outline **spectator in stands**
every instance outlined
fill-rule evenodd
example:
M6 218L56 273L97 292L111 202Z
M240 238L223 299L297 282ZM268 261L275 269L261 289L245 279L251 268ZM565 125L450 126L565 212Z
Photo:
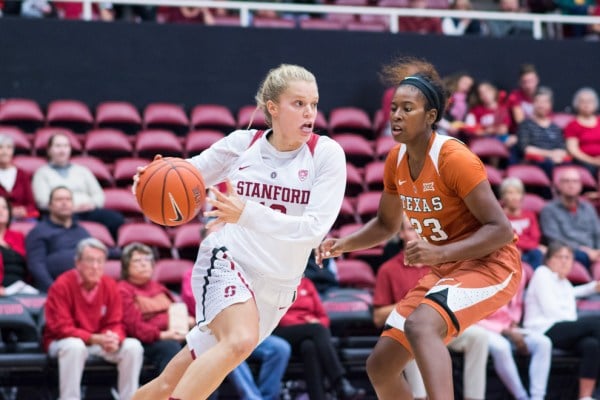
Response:
M530 282L525 297L524 327L529 330L547 335L551 340L554 347L563 350L575 352L581 357L579 373L579 400L592 400L592 396L600 369L600 320L597 315L577 318L576 298L600 292L600 283L596 281L574 287L567 278L574 262L573 251L569 245L559 242L551 242L548 247L544 265L536 269Z
M554 0L558 8L563 14L572 15L585 16L592 13L594 8L598 3L594 0ZM588 26L583 24L564 24L563 28L564 28L563 32L565 37L580 38L586 35Z
M36 288L46 291L58 276L74 267L74 262L77 243L91 235L73 219L73 194L67 187L59 186L50 191L48 207L49 213L48 217L37 223L27 236L25 242L28 266L33 277Z
M30 219L37 218L39 214L34 200L31 183L31 176L26 172L18 168L13 164L14 146L14 141L9 135L0 134L0 195L7 196L12 206L12 216L15 220Z
M540 243L541 234L538 222L537 216L534 212L522 209L522 204L525 192L523 182L518 178L514 177L510 177L503 180L500 187L501 202L504 210L515 232L518 236L517 246L521 252L521 260L536 268L543 263L543 256L546 250L545 246Z
M167 18L168 22L179 23L198 23L208 25L214 25L215 23L214 16L210 8L191 7L183 6L181 7L169 7L169 12Z
M10 230L11 215L12 213L10 201L4 195L0 195L0 296L6 296L18 293L37 293L37 290L26 283L29 277L25 255L25 243L23 234L18 231Z
M552 358L552 341L541 332L523 329L519 326L523 313L523 295L526 282L524 277L518 291L511 301L491 315L479 322L478 325L488 330L489 351L492 358L497 375L514 398L518 400L541 400L545 398L547 384ZM519 355L530 355L529 372L529 394L525 388L521 380L514 356L514 347Z
M355 388L347 378L346 373L332 344L329 326L330 322L315 286L308 278L304 277L298 287L296 300L284 315L274 333L288 341L292 347L292 353L301 357L304 364L304 370L308 393L311 400L322 400L326 399L323 376L327 377L329 383L336 393L339 399L346 400L356 400L364 398L366 393L363 389Z
M580 172L573 168L565 168L558 172L556 186L558 197L543 208L540 214L540 225L546 242L557 241L564 242L572 248L577 261L590 269L592 264L600 260L600 222L596 211L592 204L580 198L582 187Z
M489 20L485 22L491 36L498 37L518 36L531 38L533 35L531 22L526 20L521 21L507 20ZM523 13L527 11L521 7L518 0L499 0L499 12L516 13Z
M156 21L157 6L141 5L113 5L115 11L115 15L116 19L134 22L151 22Z
M56 17L57 13L51 2L47 0L22 0L21 5L21 16L29 18L41 18Z
M400 32L406 32L422 34L438 34L442 33L441 22L439 18L412 16L405 16L398 19ZM426 0L410 0L409 4L410 8L421 9L427 9L427 4Z
M34 197L39 209L44 210L48 208L48 195L53 188L59 186L67 186L73 194L73 210L79 219L92 221L100 223L107 227L116 240L118 229L124 222L124 218L119 212L103 208L105 198L102 188L92 172L85 166L70 163L71 149L69 138L64 134L59 133L51 136L48 143L48 163L42 166L35 172L32 182Z
M600 115L598 115L599 103L597 91L589 87L585 87L578 90L575 94L573 100L573 108L576 113L576 118L567 125L564 130L567 149L576 162L584 166L589 169L593 176L597 176L600 165Z
M479 20L473 20L469 18L460 18L444 17L442 20L442 30L445 35L451 36L474 35L482 35L482 28ZM450 6L450 10L472 10L472 6L470 0L454 0Z
M126 337L122 321L123 311L121 300L116 281L103 274L108 251L98 239L88 238L80 241L77 245L75 269L62 274L50 288L44 310L46 321L43 334L43 345L50 357L58 358L59 376L59 399L72 400L81 399L80 386L86 360L89 355L94 355L116 364L118 369L118 391L120 400L129 400L137 388L143 360L143 347L137 339Z
M553 122L551 118L553 99L553 92L548 88L539 86L533 99L533 114L520 123L517 129L517 133L519 148L524 157L527 162L540 166L546 173L551 180L554 166L570 162L572 159L566 149L565 141L560 127Z
M430 272L430 266L407 266L404 262L404 254L402 250L379 268L373 298L373 320L376 327L381 328L395 306L422 277ZM447 345L450 350L464 353L463 388L463 395L465 399L485 399L486 369L488 354L488 342L485 330L476 326L471 326ZM426 399L425 387L421 375L413 359L405 369L405 376L416 399ZM404 214L402 227L399 233L402 244L420 238Z
M254 377L247 362L243 362L231 372L228 376L235 387L241 400L275 400L280 398L281 385L288 363L291 353L291 348L287 341L273 334L264 339L251 354L249 360L260 361L260 369L257 382ZM196 314L196 303L192 292L191 281L192 270L191 269L184 274L182 281L182 291L181 296L187 307L189 314L195 316ZM218 394L214 393L212 395L216 398ZM204 232L203 237L209 233Z
M510 118L509 112L505 105L501 103L498 88L489 81L484 81L477 84L470 100L470 110L465 120L465 124L462 129L472 135L480 137L492 137L496 138L502 142L512 154L510 162L512 163L516 162L516 144L518 139L515 135L509 134ZM492 161L497 166L498 162Z
M509 93L507 102L511 115L511 132L515 132L518 125L522 123L525 119L533 116L534 112L534 107L533 102L539 83L539 77L535 66L531 64L523 64L520 68L518 84L518 87Z
M123 249L121 260L121 279L118 284L124 310L123 321L127 336L133 337L141 341L144 348L145 357L158 367L158 371L162 371L168 362L180 351L187 332L195 323L194 318L190 317L187 322L187 328L183 331L175 331L169 324L169 309L175 302L174 296L164 285L152 280L155 262L152 249L144 244L135 242L128 245Z
M449 134L454 136L458 134L463 125L469 109L469 93L471 92L474 82L473 77L466 73L460 73L451 75L443 80L450 95L447 109L443 119L440 122L440 129L445 131Z

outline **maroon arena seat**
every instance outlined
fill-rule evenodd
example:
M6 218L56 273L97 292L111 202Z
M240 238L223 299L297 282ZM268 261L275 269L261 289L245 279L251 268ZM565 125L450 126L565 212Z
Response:
M344 197L340 211L334 225L334 228L338 228L344 225L348 224L357 223L358 219L356 215L354 204L352 199L348 197Z
M81 153L82 149L81 141L79 139L70 129L59 127L44 127L36 130L33 140L33 149L35 154L39 156L45 156L50 137L59 133L68 137L71 148L71 153L72 155Z
M364 171L364 180L366 187L368 191L381 191L383 188L383 181L385 162L383 161L375 161L366 165Z
M108 128L102 129L89 130L85 136L84 148L88 155L95 156L107 162L112 163L117 159L124 157L131 157L133 154L133 146L126 134L119 130Z
M176 135L172 131L160 129L149 129L138 132L136 136L135 145L135 152L138 157L145 158L153 158L156 154L160 154L165 157L181 157L183 154L183 146Z
M345 192L347 196L353 197L361 193L365 190L364 183L360 170L352 164L348 163L346 165L347 173L346 188Z
M16 155L13 159L13 163L16 167L21 169L28 173L28 174L33 175L38 168L47 163L47 159L38 156L24 155Z
M114 181L113 176L107 165L98 158L93 156L76 156L71 158L71 162L74 164L78 164L87 167L93 174L99 182L103 187L110 187L114 186Z
M275 18L257 17L252 20L252 26L259 28L269 28L290 29L294 29L296 26L296 22L291 19Z
M140 222L144 220L144 217L137 200L129 188L104 188L105 201L104 208L110 209L121 212L126 219L133 222Z
M238 112L237 118L238 122L237 125L239 129L246 129L250 126L251 129L266 129L268 128L263 111L259 109L253 105L247 105L240 108Z
M172 289L177 290L181 287L181 283L184 275L194 265L193 261L180 259L165 258L157 260L154 270L153 279L154 280Z
M505 145L496 138L484 138L473 138L469 143L469 149L486 163L490 160L494 158L500 160L505 163L509 156L509 152Z
M356 107L339 107L331 110L329 118L329 129L331 134L334 135L340 133L356 133L364 136L368 138L374 138L374 133L371 121L366 111Z
M82 133L92 128L94 121L92 114L87 104L77 100L56 100L49 103L46 116L46 119L48 126L59 127L64 127L72 130L78 133Z
M300 28L305 29L328 30L341 30L345 27L342 22L323 19L302 19L299 24Z
M180 258L186 259L194 261L196 258L201 239L201 230L203 226L201 223L189 223L175 228L173 236L173 247Z
M221 131L204 129L190 132L186 137L185 148L185 153L187 157L191 157L196 155L200 153L225 136Z
M137 167L142 167L148 165L152 160L143 158L135 157L130 157L128 158L117 159L114 164L113 175L116 185L120 187L130 187L133 183L132 178L137 172Z
M82 220L77 222L93 237L99 240L108 247L114 247L115 245L114 239L112 237L106 226L100 223L91 221L84 221Z
M391 136L380 136L375 141L375 157L378 159L385 159L392 148L398 144Z
M112 278L117 281L120 280L121 274L121 261L119 260L109 259L108 261L107 259L104 268L104 275L108 276Z
M540 195L546 199L550 199L552 196L551 183L549 179L541 168L535 165L520 164L509 166L506 170L506 177L516 177L520 179L525 186L527 192L532 192Z
M374 160L374 152L373 143L361 135L349 133L333 135L333 139L341 145L346 155L347 161L359 167L361 167Z
M144 125L145 129L164 129L169 130L175 133L179 136L184 136L189 130L190 123L184 109L181 105L170 103L152 103L147 105L144 111L143 116Z
M142 128L142 119L140 114L136 107L131 103L120 101L107 101L99 104L96 108L96 126L99 128L112 128L121 130L127 134L132 135Z
M12 98L4 101L0 101L0 125L16 126L29 133L33 132L44 124L45 118L43 113L38 103L33 100L27 99L20 99Z
M375 276L373 270L367 262L357 259L338 259L336 262L338 278L341 287L347 287L373 289L375 285Z
M564 129L571 121L575 119L575 117L572 113L557 112L552 115L551 120L562 129Z
M162 227L151 223L139 223L133 222L124 224L119 228L118 235L117 244L120 248L134 242L139 242L155 248L159 251L161 255L166 255L170 257L171 253L171 242L167 233Z
M381 196L380 190L375 192L365 192L358 195L356 205L356 211L360 219L363 223L367 222L375 216L376 216Z
M226 134L236 129L236 121L231 111L226 106L214 104L202 104L194 107L191 113L191 128L195 130L202 130L206 129L211 130L218 130Z
M545 199L538 195L531 193L525 193L523 198L522 205L522 209L532 211L539 215L540 212L547 202Z

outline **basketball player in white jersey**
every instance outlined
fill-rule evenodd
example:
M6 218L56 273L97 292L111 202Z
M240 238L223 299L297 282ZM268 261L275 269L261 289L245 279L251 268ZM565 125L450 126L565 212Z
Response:
M227 194L211 188L214 198L206 200L214 207L204 215L215 219L211 223L226 223L222 229L209 235L201 244L192 275L192 283L197 309L197 324L187 336L188 347L175 356L160 376L139 389L134 400L180 400L205 399L218 387L228 373L249 356L258 343L270 334L295 298L295 290L303 274L309 255L330 230L340 209L345 189L346 172L344 151L334 140L313 134L313 128L317 113L318 91L315 77L304 68L292 65L282 65L269 72L256 95L257 102L272 129L266 131L244 130L235 131L200 154L188 160L201 172L208 186L227 181Z

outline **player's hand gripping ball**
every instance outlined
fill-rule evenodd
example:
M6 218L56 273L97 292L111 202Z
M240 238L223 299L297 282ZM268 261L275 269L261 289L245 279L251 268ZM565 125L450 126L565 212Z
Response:
M204 204L206 193L203 177L197 169L190 163L180 158L170 157L158 157L140 172L135 191L136 197L142 211L147 218L158 224L166 226L177 226L185 223L195 218Z

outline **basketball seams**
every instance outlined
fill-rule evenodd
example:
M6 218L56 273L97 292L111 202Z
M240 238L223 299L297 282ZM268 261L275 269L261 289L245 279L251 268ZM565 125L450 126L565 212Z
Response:
M179 171L177 169L173 168L173 170L179 179L186 193L192 193L190 189L190 188L187 187L186 182L183 178ZM190 203L190 199L189 195L186 195L185 198L187 205L187 209L186 216L193 213L192 212L195 207L192 207Z
M138 192L139 193L138 200L142 209L144 208L143 205L143 195L146 188L152 177L162 169L168 166L169 165L164 164L155 168L154 170L150 171L145 171L140 178L141 179L145 174L144 180L142 181L142 185L139 185L136 191L136 196ZM148 174L148 173L151 175L145 175Z

